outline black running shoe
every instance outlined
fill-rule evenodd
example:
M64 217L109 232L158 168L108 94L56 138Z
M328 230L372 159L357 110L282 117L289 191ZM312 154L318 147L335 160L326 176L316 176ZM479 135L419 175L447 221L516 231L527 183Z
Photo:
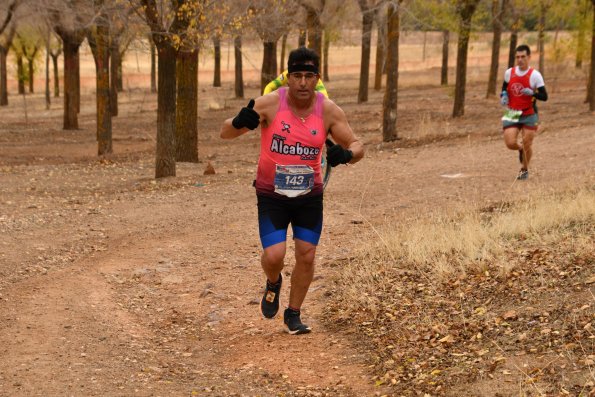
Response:
M519 161L522 165L523 161L523 149L519 149Z
M287 332L293 335L306 334L311 332L311 328L301 322L300 315L300 311L292 310L294 309L287 308L284 313L284 322L287 327Z
M525 170L521 169L516 179L519 180L524 180L528 179L529 175L529 174L528 170Z
M263 316L270 319L274 318L277 313L279 309L279 299L282 283L282 276L283 275L279 274L279 280L274 284L267 279L265 291L264 295L261 301L261 311Z

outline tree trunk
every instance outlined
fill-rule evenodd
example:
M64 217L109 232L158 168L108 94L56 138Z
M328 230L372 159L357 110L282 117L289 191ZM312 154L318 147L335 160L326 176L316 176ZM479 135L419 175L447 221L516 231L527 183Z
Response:
M110 65L110 89L109 93L110 97L110 103L111 113L112 117L116 117L119 113L118 88L118 81L117 77L118 73L118 67L121 62L120 58L119 43L116 39L115 41L112 35L112 44L110 47L110 56L111 60Z
M582 68L583 60L583 55L585 47L586 40L585 37L586 36L584 30L579 30L577 33L577 48L575 60L575 67L576 69L580 69Z
M362 24L363 29L362 32L362 46L361 53L360 76L358 96L358 103L367 102L368 100L369 73L370 63L371 41L371 35L373 23L373 11L367 8L362 10L363 15ZM391 71L387 72L391 74Z
M509 68L511 68L515 66L515 52L518 42L518 29L517 31L516 29L511 31L511 35L509 48L508 67Z
M443 38L442 49L442 54L441 77L441 85L444 86L448 85L448 72L449 52L449 48L450 34L449 30L443 30L442 34Z
M279 67L279 72L280 74L284 72L284 71L287 66L285 61L287 42L288 35L287 33L282 36L282 38L281 55Z
M492 47L491 62L486 95L486 99L496 94L497 77L499 64L499 58L502 30L502 25L501 20L503 11L506 3L504 1L501 6L501 0L492 0L492 17L493 34Z
M460 22L458 44L456 73L455 94L453 112L453 117L460 117L464 115L465 98L466 88L466 75L467 63L468 47L471 28L471 20L478 4L479 0L460 0L460 11L459 9Z
M18 94L20 95L24 95L25 93L25 72L22 55L18 54L17 55L17 72L18 90Z
M422 62L424 62L426 61L427 53L427 30L424 30L423 33L423 38L422 57Z
M63 41L64 61L64 113L63 128L66 130L74 130L78 129L78 115L79 97L80 93L79 88L79 76L78 72L79 64L79 50L82 39L76 38L69 34L61 35Z
M330 81L329 70L329 57L330 37L328 31L324 31L323 50L323 81L327 82Z
M125 55L125 51L121 52L119 51L117 60L116 87L119 93L124 91L123 86L123 60Z
M96 69L96 117L97 121L96 134L98 145L98 155L101 156L109 154L113 152L112 141L112 124L110 98L110 60L109 27L97 25L92 28L88 35L88 41L92 50Z
M8 106L7 77L7 56L9 47L5 47L0 44L0 106Z
M591 54L590 77L590 81L588 90L588 94L589 108L591 112L595 111L595 0L592 0L593 12L592 11L593 16L592 33Z
M53 68L54 84L53 83L54 89L54 97L58 98L60 96L59 73L58 62L59 54L54 54L50 53L50 55L52 59Z
M176 52L173 46L167 43L160 43L157 48L158 54L158 105L157 128L156 161L155 177L158 178L172 176L176 176L176 153L175 136L176 114Z
M386 24L383 18L380 18L380 14L376 14L377 32L376 58L375 61L375 71L374 90L380 91L382 87L382 77L384 66L385 59L385 54L386 28Z
M306 45L307 34L307 30L303 29L300 29L298 39L298 47L301 47Z
M234 48L235 70L235 83L234 81L235 97L238 98L244 98L243 78L242 53L242 40L240 35L237 35L234 39Z
M45 68L45 94L46 110L50 109L51 102L50 87L50 54L49 56L50 50L50 33L48 32L46 43L46 47Z
M582 68L586 47L586 35L588 27L588 22L589 10L590 6L588 0L580 0L579 3L578 24L577 41L577 48L575 62L575 68L580 69Z
M322 54L322 28L320 20L320 16L314 8L309 7L306 8L307 14L306 18L307 22L308 43L308 47L316 52L320 57Z
M538 41L539 63L539 70L541 74L545 77L545 70L544 66L545 60L545 28L546 8L545 4L541 1L540 8L538 27Z
M387 68L387 78L385 92L383 102L383 141L388 142L397 139L397 110L398 88L399 39L400 34L399 19L399 9L401 0L399 0L398 4L390 3L387 10L387 52L386 56Z
M272 80L276 77L277 66L276 61L276 48L277 44L275 40L275 42L264 42L264 49L262 69L261 76L261 87L260 92L263 92L266 85Z
M156 93L157 92L156 71L156 52L155 45L150 36L149 38L150 47L151 69L150 75L151 83L150 82L151 86L150 92L152 93Z
M217 34L213 39L214 49L214 74L213 87L221 87L221 47L220 38Z
M80 82L80 45L79 43L79 47L77 50L77 56L75 66L74 64L75 70L75 87L76 93L75 97L76 105L76 111L78 115L80 112L81 87Z
M29 89L29 93L34 93L34 59L29 59L28 57L27 61L28 65L28 77Z
M198 163L198 155L197 108L198 108L198 55L199 51L197 49L190 51L178 51L176 70L177 82L176 121L176 161Z

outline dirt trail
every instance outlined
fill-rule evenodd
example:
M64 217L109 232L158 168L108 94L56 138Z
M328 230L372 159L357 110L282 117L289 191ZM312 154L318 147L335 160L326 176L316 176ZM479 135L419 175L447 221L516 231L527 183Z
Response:
M522 198L540 191L558 190L564 186L593 185L595 136L587 113L572 127L565 127L563 118L552 118L544 133L536 139L532 176L525 184L513 180L518 166L515 154L505 150L498 136L475 136L412 148L378 145L377 132L362 133L368 148L367 158L356 166L337 167L325 195L325 226L319 250L317 276L305 303L304 317L315 328L312 334L293 338L281 332L282 321L261 319L257 305L264 279L260 268L254 192L251 186L257 153L257 136L246 136L230 143L217 140L214 126L233 110L215 113L206 122L213 133L201 143L202 156L214 164L218 174L203 177L204 164L180 164L177 177L156 182L152 180L152 141L143 139L134 120L117 137L132 151L106 161L85 160L85 154L93 152L93 139L74 133L51 131L42 139L29 132L29 137L3 132L2 141L0 228L4 237L0 257L0 395L78 395L117 396L204 395L369 396L391 392L374 386L365 356L352 336L327 329L321 321L336 262L351 256L363 238L374 238L372 230L436 208ZM293 264L290 251L285 271L290 272ZM290 287L284 286L282 304ZM83 126L92 124L90 119L83 120Z

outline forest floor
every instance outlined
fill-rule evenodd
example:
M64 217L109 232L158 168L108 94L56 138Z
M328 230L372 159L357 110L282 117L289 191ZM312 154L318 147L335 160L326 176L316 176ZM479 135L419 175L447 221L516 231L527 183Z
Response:
M484 98L484 85L469 84L465 117L451 120L452 100L449 88L413 87L400 90L398 124L402 140L387 144L381 142L381 93L371 90L368 104L356 104L356 81L340 75L328 86L333 98L345 110L352 125L367 147L366 157L357 165L336 168L325 193L325 224L318 252L316 276L303 308L303 319L313 327L313 333L297 337L284 334L281 319L262 320L258 307L265 279L260 267L255 198L252 186L259 148L258 131L229 142L218 138L220 122L236 113L247 100L236 100L228 89L201 88L198 164L178 163L176 177L154 180L156 96L134 88L120 94L120 115L113 120L114 155L104 158L96 157L94 98L90 94L83 96L79 131L62 131L62 104L57 101L46 111L41 94L27 97L27 119L21 97L10 96L11 105L0 112L0 396L343 396L418 395L418 391L379 382L370 353L348 323L339 328L326 325L324 315L340 264L354 254L371 227L378 228L427 211L467 203L487 205L508 200L521 200L534 194L594 186L595 154L594 115L586 111L583 82L572 81L550 93L550 101L540 106L542 120L529 181L514 181L519 167L516 153L506 150L501 139L498 100ZM436 395L471 396L519 395L517 378L511 373L489 385L480 380L440 389ZM570 379L578 370L568 366L559 370ZM585 347L593 368L593 339ZM294 262L290 248L285 272L290 273ZM215 168L215 175L202 175L208 162ZM587 305L592 316L595 301L575 303L576 307ZM281 300L285 304L289 286L284 285ZM256 95L257 87L248 87L247 97ZM541 395L530 388L521 395ZM525 356L515 358L520 367Z

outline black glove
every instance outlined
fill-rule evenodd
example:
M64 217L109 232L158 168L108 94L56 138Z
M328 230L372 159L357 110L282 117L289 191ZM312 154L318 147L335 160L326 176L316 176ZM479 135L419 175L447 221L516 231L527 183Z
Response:
M247 107L243 107L236 117L232 121L233 127L237 129L241 129L245 127L251 130L253 130L257 128L260 122L259 120L260 118L259 114L255 111L253 109L255 103L254 99L251 99Z
M353 154L351 150L345 149L341 146L337 144L333 144L333 142L327 139L326 141L327 149L327 157L326 155L327 160L331 166L331 167L335 167L340 164L345 164L349 162L353 158Z

